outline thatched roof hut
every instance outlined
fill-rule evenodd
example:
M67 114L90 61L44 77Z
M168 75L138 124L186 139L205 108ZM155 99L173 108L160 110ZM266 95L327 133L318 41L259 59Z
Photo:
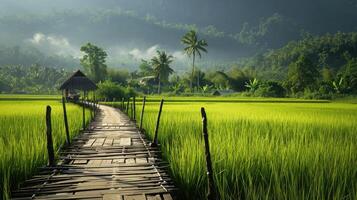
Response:
M79 70L78 70L68 79L60 86L60 90L76 90L89 91L96 90L97 88L96 84L93 82L88 78Z

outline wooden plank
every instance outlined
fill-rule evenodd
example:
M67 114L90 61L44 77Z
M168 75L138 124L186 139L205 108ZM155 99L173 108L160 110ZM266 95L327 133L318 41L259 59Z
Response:
M148 162L147 158L136 158L136 163L148 163Z
M161 196L159 194L157 195L148 195L146 196L147 200L162 200Z
M120 141L120 145L123 146L130 146L131 144L131 138L121 138Z
M40 168L39 174L24 182L20 189L12 193L14 198L25 199L31 199L31 196L36 193L35 199L59 200L72 199L88 199L97 200L101 199L140 200L171 200L172 198L169 192L177 190L167 172L168 163L161 160L160 155L161 153L159 148L147 146L148 142L138 131L135 124L130 121L127 116L103 106L100 118L96 118L97 122L91 124L96 130L85 131L85 133L75 138L69 147L60 152L62 161L57 166ZM54 170L59 172L53 175ZM50 179L50 174L53 174Z
M85 145L82 146L84 147L91 147L93 143L94 143L96 139L89 139L85 144Z
M125 161L124 157L124 156L117 159L113 159L112 162L113 164L117 164L122 163L122 164L126 162Z
M106 139L103 146L112 146L113 142L114 139L112 138L106 138Z
M105 138L97 138L93 145L92 146L92 147L101 146L102 146L105 140Z
M111 165L112 164L112 160L103 160L101 164L102 165Z
M103 196L103 200L123 200L123 196L119 194L104 194Z
M144 195L132 195L128 196L124 196L124 200L146 200L146 196Z
M73 164L84 164L82 165L87 164L88 160L85 160L81 159L83 160L75 160L74 159Z
M95 166L100 166L102 162L102 160L89 160L88 164L86 165L91 166L97 167Z
M172 196L170 194L166 193L167 194L162 194L163 198L163 200L172 200Z
M135 159L133 158L127 158L126 160L125 158L125 163L128 164L134 164L135 163Z

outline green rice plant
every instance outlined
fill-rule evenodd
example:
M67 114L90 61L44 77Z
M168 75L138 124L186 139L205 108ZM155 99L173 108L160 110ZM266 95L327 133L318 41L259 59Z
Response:
M163 109L159 131L159 139L165 159L169 162L171 175L181 190L182 199L204 199L206 192L206 179L204 153L201 125L200 107L205 107L208 115L208 126L215 181L221 199L357 199L357 105L340 103L313 103L245 102L230 103L229 100L223 101L186 102L184 97L175 102L165 102ZM152 139L159 107L159 102L148 102L145 109L144 122L144 127ZM140 119L141 106L138 102L137 109L138 123Z
M0 177L0 198L5 199L9 199L10 190L17 187L19 183L32 175L36 172L38 167L45 165L47 162L46 135L45 116L46 106L49 105L52 107L52 124L54 147L56 151L66 140L62 106L61 101L51 100L42 101L38 100L5 101L0 101ZM68 121L70 128L70 136L73 137L77 134L82 126L82 108L77 105L71 104L67 104ZM90 112L87 110L86 120L90 118Z

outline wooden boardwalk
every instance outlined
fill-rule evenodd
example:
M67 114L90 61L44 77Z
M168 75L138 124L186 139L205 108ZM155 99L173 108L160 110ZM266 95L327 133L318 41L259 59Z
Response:
M96 119L90 124L90 129L73 140L70 146L60 152L60 160L56 167L45 167L41 168L39 173L24 183L19 190L12 192L12 199L36 199L59 200L71 199L110 200L168 200L172 199L172 192L176 190L166 170L168 165L159 158L161 153L158 148L150 147L144 135L139 132L134 122L130 121L126 115L117 109L102 105Z

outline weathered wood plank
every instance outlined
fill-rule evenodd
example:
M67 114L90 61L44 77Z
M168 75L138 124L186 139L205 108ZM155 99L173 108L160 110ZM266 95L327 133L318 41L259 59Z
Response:
M119 194L104 194L103 196L103 200L123 200L123 196Z
M90 139L82 146L85 147L91 147L93 143L94 143L96 139Z
M98 121L89 126L95 130L86 131L71 142L71 145L60 153L62 161L56 166L40 168L39 174L26 181L19 190L13 192L13 198L22 199L31 199L35 193L35 199L59 200L72 199L82 199L97 200L101 199L140 200L157 200L172 199L169 193L176 189L166 170L168 166L166 162L162 161L159 148L148 146L149 141L146 140L144 135L140 134L136 127L135 123L130 122L127 116L119 111L103 106L100 110L100 117L95 118Z
M124 196L124 200L146 200L146 196L144 195L132 195L128 196Z
M130 146L131 144L131 138L120 138L120 145L123 146Z
M163 198L163 200L172 200L172 196L170 194L166 193L167 194L162 194Z
M147 200L162 200L161 196L159 194L157 195L148 195L146 196Z

